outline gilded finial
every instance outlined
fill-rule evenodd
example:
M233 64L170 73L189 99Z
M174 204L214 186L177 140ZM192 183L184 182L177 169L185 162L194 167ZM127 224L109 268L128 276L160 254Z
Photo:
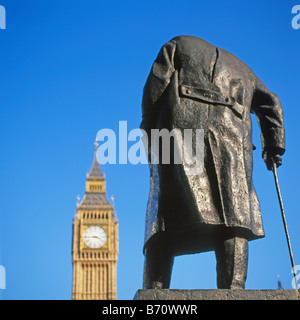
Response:
M95 151L97 151L99 144L95 139L94 145L95 147Z
M81 196L77 195L77 203L76 204L78 208L80 201L80 197Z
M114 206L114 201L115 199L113 195L111 196L112 206Z

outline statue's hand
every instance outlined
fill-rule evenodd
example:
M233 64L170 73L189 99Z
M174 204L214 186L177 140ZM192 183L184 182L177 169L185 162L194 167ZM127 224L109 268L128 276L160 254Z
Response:
M282 159L281 154L282 154L281 150L278 150L281 148L272 148L265 150L263 153L263 158L266 164L268 170L272 170L273 166L273 163L277 164L276 165L276 167L278 167L282 165Z

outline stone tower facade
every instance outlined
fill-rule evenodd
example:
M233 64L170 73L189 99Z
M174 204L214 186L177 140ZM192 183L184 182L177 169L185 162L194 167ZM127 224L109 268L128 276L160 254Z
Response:
M72 258L73 262L73 278L72 299L77 300L115 300L117 297L116 289L118 249L118 222L113 205L109 203L106 193L106 181L98 163L95 149L94 159L91 170L87 175L85 195L78 204L73 222Z

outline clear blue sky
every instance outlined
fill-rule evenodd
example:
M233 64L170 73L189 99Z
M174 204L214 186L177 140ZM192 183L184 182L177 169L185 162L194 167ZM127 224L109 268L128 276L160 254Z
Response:
M283 159L283 166L278 170L296 265L300 263L299 165L299 127L300 111L299 100L300 82L299 77L300 31L291 28L291 9L298 1L275 1L249 0L245 1L191 0L116 1L32 0L23 1L1 0L0 4L7 8L7 30L0 30L0 76L1 80L0 97L1 180L0 189L0 264L6 268L6 290L0 290L1 299L70 299L72 282L71 235L77 194L83 195L86 174L92 164L94 143L98 129L109 128L118 131L118 121L127 120L129 130L139 127L141 119L141 105L142 90L151 66L162 44L178 34L196 35L235 54L251 67L272 91L277 93L283 105L287 132L287 152ZM143 257L142 251L144 232L145 212L149 188L149 174L147 165L129 165L107 165L102 169L106 172L108 196L115 196L115 206L120 225L120 250L118 268L118 299L131 299L142 285ZM250 243L250 253L247 289L276 289L278 273L284 288L290 289L292 277L289 257L272 175L262 162L258 128L255 123L253 140L258 149L254 153L254 182L261 204L266 237ZM213 252L176 258L170 288L216 288L215 256Z

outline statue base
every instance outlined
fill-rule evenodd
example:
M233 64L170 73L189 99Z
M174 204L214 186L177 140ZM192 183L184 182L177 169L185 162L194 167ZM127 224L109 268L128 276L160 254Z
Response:
M149 289L145 290L138 290L134 296L134 300L300 300L300 294L295 290L286 290L282 289L274 290L238 290L222 289L192 290L164 289Z

